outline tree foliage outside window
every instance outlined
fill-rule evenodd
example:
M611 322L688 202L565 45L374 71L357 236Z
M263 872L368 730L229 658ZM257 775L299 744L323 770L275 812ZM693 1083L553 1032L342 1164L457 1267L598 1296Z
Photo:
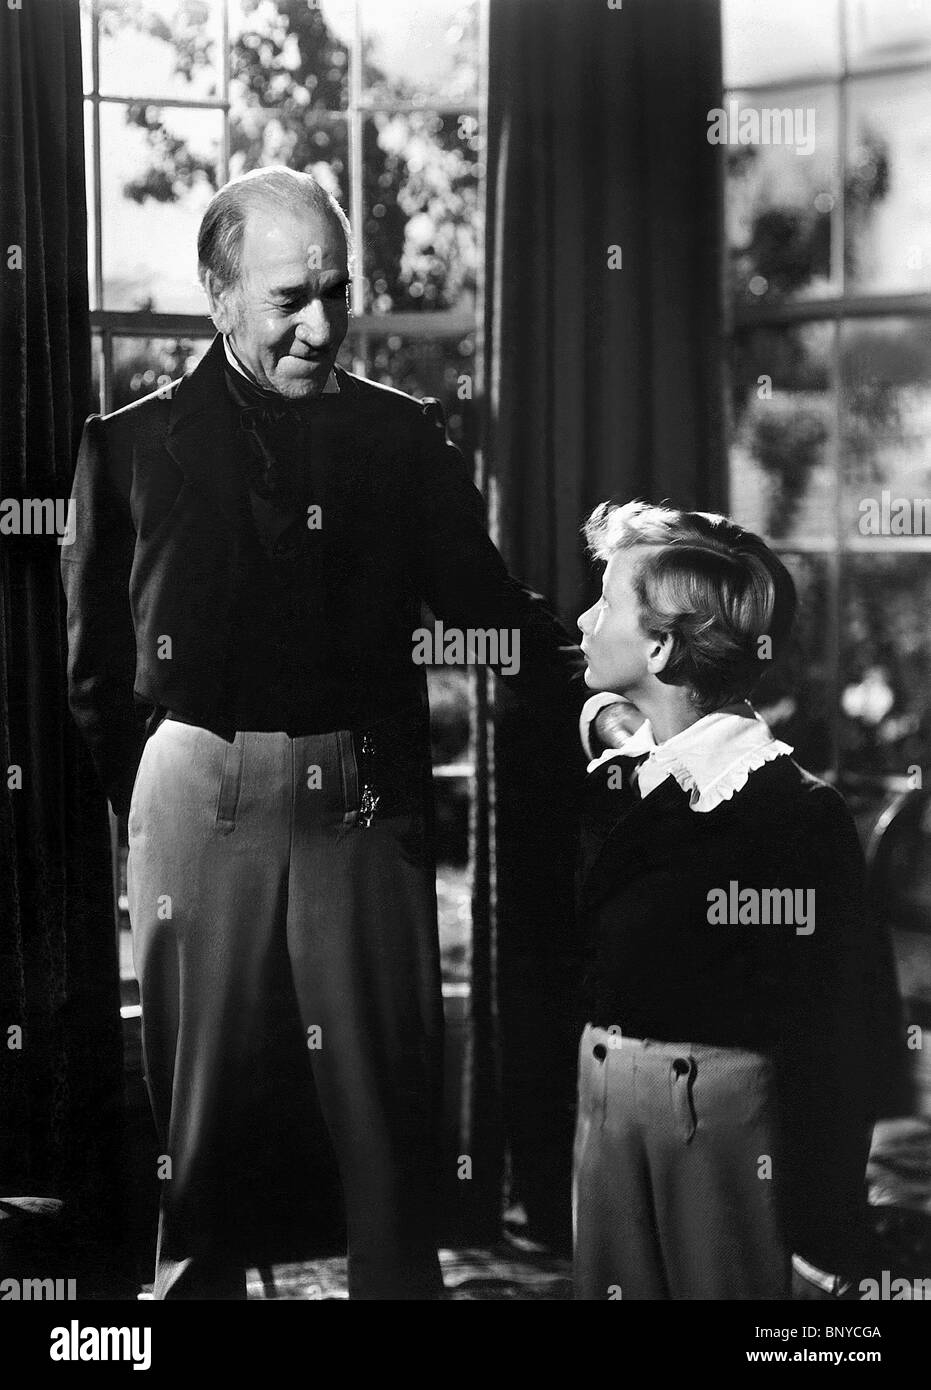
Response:
M363 122L362 185L364 211L364 269L368 303L378 312L455 308L474 299L479 248L477 235L479 155L478 121L467 106L462 113L402 108L416 97L410 83L381 71L370 56L371 41L362 48L366 82L379 89L379 107ZM309 7L306 0L242 0L237 31L231 40L229 78L229 172L232 176L276 162L313 173L346 207L349 195L346 121L348 48L328 26L323 8ZM176 133L156 99L127 104L124 120L145 138L148 161L123 185L124 196L138 203L172 203L206 183L213 191L219 183L218 163ZM205 27L211 8L202 0L178 0L169 20L142 1L99 0L100 33L114 40L126 27L143 32L167 47L174 77L190 85L218 68L217 41ZM471 55L477 52L477 6L464 3L461 13L462 47L472 65L472 103L477 99L478 73Z

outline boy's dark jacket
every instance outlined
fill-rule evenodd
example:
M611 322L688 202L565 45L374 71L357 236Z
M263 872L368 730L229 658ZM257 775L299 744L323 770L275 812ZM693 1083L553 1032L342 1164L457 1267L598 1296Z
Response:
M862 1268L869 1251L865 1201L865 1169L872 1121L881 1108L888 1060L903 1055L898 999L889 943L866 911L863 857L855 826L841 795L782 755L750 773L744 788L707 813L691 810L688 795L671 776L642 800L623 772L632 762L619 756L594 769L587 780L579 877L581 924L586 960L583 1012L586 1021L619 1026L628 1035L742 1047L769 1052L776 1060L785 1147L774 1172L794 1252L829 1271L843 1273ZM814 891L815 927L807 936L783 925L710 923L708 893L735 881L743 888L796 888Z
M228 663L242 590L248 506L237 412L226 389L223 340L218 336L193 374L107 417L92 416L86 424L72 491L76 509L76 540L62 549L62 575L68 603L69 697L72 713L91 747L100 777L116 812L126 811L145 739L166 710L179 711L223 732ZM487 534L484 505L459 452L447 439L442 408L337 369L340 397L323 397L328 489L323 527L328 635L333 645L340 722L314 727L313 691L307 691L308 727L287 732L312 733L335 727L360 727L425 703L426 671L412 662L412 634L421 624L423 602L450 628L521 629L520 671L506 677L527 697L564 711L578 710L586 695L582 654L542 600L511 578ZM171 659L165 658L164 636L171 637Z

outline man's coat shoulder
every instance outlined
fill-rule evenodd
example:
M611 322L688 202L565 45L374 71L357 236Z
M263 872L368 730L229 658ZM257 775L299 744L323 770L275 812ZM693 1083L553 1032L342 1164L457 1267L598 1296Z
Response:
M215 392L223 387L206 372L207 362L205 357L192 372L163 385L148 395L99 418L109 445L138 443L140 437L157 438L167 433L180 405L188 403L187 397L205 390ZM445 433L446 421L443 405L432 396L420 400L394 387L364 378L337 366L335 370L341 394L348 396L360 427L371 426L405 429L427 426Z

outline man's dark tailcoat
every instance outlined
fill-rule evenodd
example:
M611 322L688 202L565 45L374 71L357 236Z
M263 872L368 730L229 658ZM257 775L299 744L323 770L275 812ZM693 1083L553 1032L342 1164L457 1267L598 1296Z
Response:
M92 749L101 779L116 812L126 812L145 739L168 709L231 737L230 670L250 654L237 650L239 617L247 584L248 492L241 463L244 438L226 385L223 342L218 336L194 373L109 416L88 419L75 475L76 537L63 551L62 574L68 601L69 693L72 713ZM326 630L307 628L307 647L325 641L330 657L319 687L300 691L294 735L364 726L425 703L426 672L412 662L412 634L422 623L421 604L426 603L448 628L521 629L520 671L505 678L530 698L567 711L580 706L586 694L581 653L541 600L511 578L486 532L484 504L459 451L447 440L442 408L336 369L341 394L322 398L312 452L322 516L318 550L319 608Z

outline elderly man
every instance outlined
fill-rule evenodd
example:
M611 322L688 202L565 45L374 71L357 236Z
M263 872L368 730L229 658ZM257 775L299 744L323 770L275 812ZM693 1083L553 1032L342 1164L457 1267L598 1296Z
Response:
M434 1231L442 1014L437 936L425 671L411 657L423 600L448 628L512 634L509 682L552 708L579 709L587 693L579 650L543 603L509 576L484 527L482 500L446 434L441 408L348 374L334 362L347 329L348 223L338 206L309 175L269 168L225 185L207 208L198 239L200 273L219 334L196 371L140 402L87 423L73 486L78 533L61 566L68 600L70 702L116 814L128 814L130 912L141 997L147 1083L164 1155L155 1298L245 1297L244 1254L238 1242L237 1206L248 1192L241 1099L275 1027L268 984L276 951L286 951L321 1106L339 1166L347 1211L350 1295L361 1299L442 1297Z

